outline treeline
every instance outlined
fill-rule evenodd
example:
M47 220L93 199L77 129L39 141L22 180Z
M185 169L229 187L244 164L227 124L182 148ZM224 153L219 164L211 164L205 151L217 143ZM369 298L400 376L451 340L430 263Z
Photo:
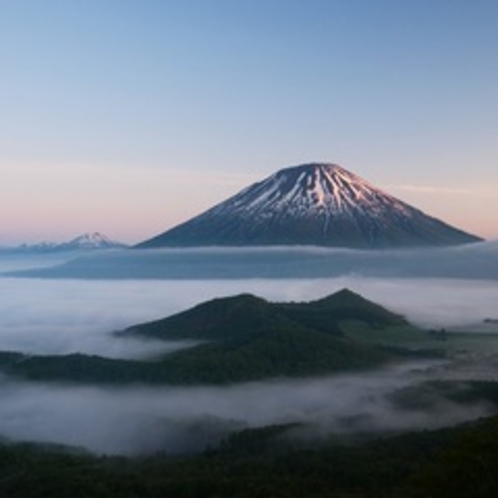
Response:
M494 498L498 492L498 482L494 471L498 463L498 419L495 418L458 428L408 434L350 446L325 446L313 449L301 450L271 443L283 430L278 427L240 433L232 436L218 449L196 457L170 459L160 455L138 458L93 457L85 454L65 453L59 449L43 448L26 445L0 445L0 497L5 498L66 498L80 496L87 498L175 497L230 498L280 497L389 498Z
M223 384L266 379L274 377L300 377L325 374L340 371L360 370L377 366L398 357L394 352L383 348L360 344L310 331L306 333L285 329L254 337L242 343L225 342L221 343L206 343L153 360L135 360L113 359L81 354L34 356L11 353L0 353L0 371L11 376L37 381L64 381L93 383L126 384L132 383L185 385L200 384Z

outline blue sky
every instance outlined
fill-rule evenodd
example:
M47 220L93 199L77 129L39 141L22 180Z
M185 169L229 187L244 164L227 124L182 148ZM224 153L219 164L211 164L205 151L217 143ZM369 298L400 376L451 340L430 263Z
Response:
M431 214L484 237L498 238L498 2L491 0L219 0L0 0L0 179L0 244L48 239L63 240L94 229L128 242L138 242L181 222L281 168L315 160L335 162Z

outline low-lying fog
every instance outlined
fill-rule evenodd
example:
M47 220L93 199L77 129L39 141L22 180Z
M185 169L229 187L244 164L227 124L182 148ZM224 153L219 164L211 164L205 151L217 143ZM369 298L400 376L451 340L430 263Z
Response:
M156 342L114 338L110 332L146 321L167 316L214 297L226 296L244 292L250 292L273 301L306 301L322 297L346 287L405 316L415 323L430 327L448 327L482 322L486 318L497 318L498 282L433 279L366 279L358 277L343 277L327 279L246 280L172 281L92 281L0 278L0 350L13 350L31 353L57 353L82 352L114 357L126 357L156 352L160 345Z
M428 376L421 369L429 365L419 363L384 370L368 375L341 375L319 379L242 384L228 387L168 388L114 388L43 385L15 382L0 378L0 433L9 439L54 443L82 447L93 452L109 454L133 454L159 451L169 454L196 452L217 443L231 431L274 424L305 423L306 427L295 429L293 436L300 440L325 436L439 427L477 418L490 413L489 407L478 405L462 407L442 400L429 410L403 410L393 405L388 396L398 389L415 384Z
M303 246L283 247L244 247L232 248L226 247L140 250L136 249L97 251L69 260L64 264L21 272L17 271L16 276L52 278L109 279L224 279L265 278L314 278L335 277L350 274L372 277L428 277L449 278L498 279L498 241L492 241L453 247L393 250L360 250Z
M442 403L437 413L403 412L401 417L386 398L391 391L418 381L421 375L413 365L400 370L387 370L368 376L354 375L290 382L273 382L214 388L109 388L33 384L0 378L0 437L60 443L81 446L97 452L129 454L138 451L164 450L171 453L196 450L216 441L229 430L270 424L301 421L312 422L316 430L326 432L380 429L401 429L441 425L475 417L487 413L484 407L462 409ZM109 333L138 323L166 316L212 298L250 292L273 301L307 301L325 296L346 287L405 316L415 323L430 327L454 327L482 322L486 318L498 318L498 280L475 280L432 278L365 278L350 275L330 278L292 279L165 280L62 280L0 277L0 349L36 353L57 353L82 352L114 357L139 357L186 345L116 338ZM2 260L2 270L9 269L8 261ZM16 268L23 266L16 259Z

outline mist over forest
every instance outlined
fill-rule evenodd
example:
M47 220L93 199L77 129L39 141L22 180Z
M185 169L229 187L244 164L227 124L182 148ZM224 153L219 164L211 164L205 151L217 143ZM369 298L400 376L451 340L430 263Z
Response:
M169 454L182 454L202 451L218 443L231 432L280 424L299 424L289 432L289 438L299 441L318 441L331 436L347 438L359 433L372 435L418 429L432 429L471 420L494 413L493 409L482 402L466 407L440 399L428 409L408 410L397 407L389 397L399 390L420 383L434 375L428 368L438 364L419 362L382 370L369 374L340 375L306 380L282 380L234 385L225 387L155 388L143 387L112 388L101 386L44 385L0 379L0 392L3 402L0 408L0 427L2 436L13 440L60 444L83 448L98 454L122 454L129 455L158 452Z

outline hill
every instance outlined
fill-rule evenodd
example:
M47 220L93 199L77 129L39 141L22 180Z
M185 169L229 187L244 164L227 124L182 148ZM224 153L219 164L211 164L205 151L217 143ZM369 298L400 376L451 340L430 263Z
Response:
M166 318L134 326L125 330L124 334L140 335L162 339L188 339L227 340L232 342L248 336L254 336L274 328L290 328L303 327L338 336L343 335L340 326L341 322L347 320L357 320L370 327L389 327L409 324L405 319L347 289L342 290L319 300L300 303L272 303L249 294L243 294L239 296L215 299L201 304L193 308Z
M79 354L60 356L28 356L17 353L0 353L0 370L8 374L36 380L61 380L83 382L126 383L137 382L157 384L200 384L241 382L280 377L299 377L370 368L401 357L407 353L369 342L350 339L340 326L346 319L360 322L365 330L403 325L408 325L405 320L349 291L345 290L324 299L307 303L272 303L248 294L213 300L167 318L131 327L117 334L118 338L124 335L159 338L163 340L194 339L202 341L196 346L147 361L110 359Z

